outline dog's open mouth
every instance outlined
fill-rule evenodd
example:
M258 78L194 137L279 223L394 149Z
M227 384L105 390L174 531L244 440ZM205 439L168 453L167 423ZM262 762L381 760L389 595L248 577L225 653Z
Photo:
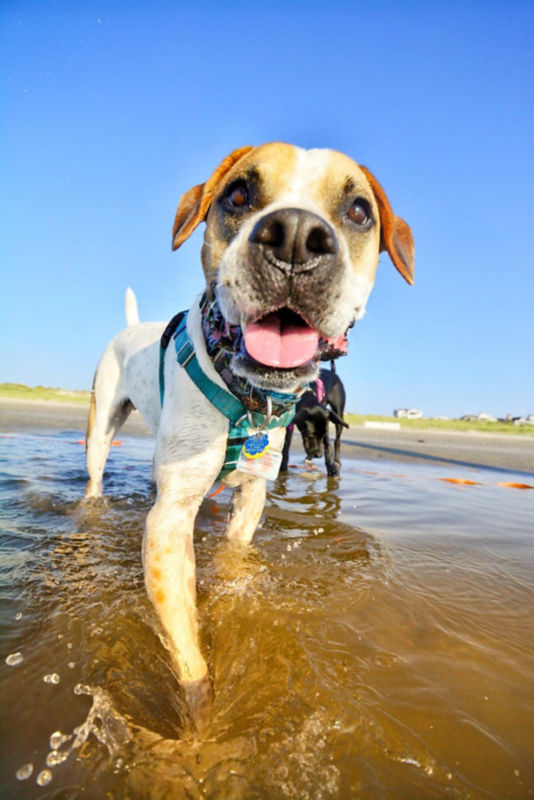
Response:
M266 366L281 369L289 369L301 366L313 359L317 351L319 342L319 335L317 331L310 327L306 321L296 313L286 307L270 313L246 326L244 330L244 342L247 353L254 360Z

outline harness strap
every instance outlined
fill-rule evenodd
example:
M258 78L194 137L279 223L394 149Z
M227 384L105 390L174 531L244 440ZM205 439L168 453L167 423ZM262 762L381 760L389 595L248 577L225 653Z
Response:
M160 405L163 406L165 382L164 375L164 364L165 352L171 339L187 312L181 311L176 314L169 322L166 327L160 341L159 372Z
M242 404L227 391L212 381L202 370L198 362L194 348L188 336L186 326L186 315L182 320L174 336L177 361L186 371L194 383L214 406L235 425L246 416L246 410Z
M260 412L251 412L236 398L228 391L219 386L204 373L200 366L193 346L187 333L187 311L183 311L173 317L161 338L159 370L160 400L163 406L164 390L164 360L166 349L172 337L174 337L177 361L186 371L194 383L213 405L230 420L229 449L234 447L231 439L236 439L235 448L238 455L240 446L248 436L247 426L272 428L279 427L286 427L294 417L296 397L292 398L290 407L279 416L274 416L267 422L265 415ZM276 397L284 397L276 393L270 393Z

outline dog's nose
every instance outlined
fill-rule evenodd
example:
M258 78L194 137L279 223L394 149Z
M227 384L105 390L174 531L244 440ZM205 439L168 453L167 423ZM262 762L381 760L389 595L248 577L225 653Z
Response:
M333 230L325 220L312 212L301 209L291 208L283 208L270 213L258 221L251 234L250 241L269 249L275 257L277 261L286 263L293 266L312 267L318 263L318 257L335 255L337 251L337 241Z

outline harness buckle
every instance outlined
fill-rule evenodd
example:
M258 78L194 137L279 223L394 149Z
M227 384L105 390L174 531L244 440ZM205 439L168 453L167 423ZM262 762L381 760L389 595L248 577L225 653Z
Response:
M176 357L181 366L184 367L190 362L195 355L195 351L193 347L189 341L186 341L176 353Z

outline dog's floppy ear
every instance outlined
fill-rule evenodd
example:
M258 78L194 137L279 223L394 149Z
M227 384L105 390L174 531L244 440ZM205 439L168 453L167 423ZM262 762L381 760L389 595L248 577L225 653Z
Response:
M394 214L384 191L372 173L366 168L362 166L361 168L370 184L376 199L379 209L381 228L381 234L380 249L387 251L395 267L403 277L411 286L414 282L414 244L411 229L404 220Z
M224 159L211 176L206 183L195 186L185 193L180 199L174 222L172 233L173 237L171 249L175 250L192 234L195 229L205 218L220 182L236 162L253 149L253 146L246 146L235 150Z

